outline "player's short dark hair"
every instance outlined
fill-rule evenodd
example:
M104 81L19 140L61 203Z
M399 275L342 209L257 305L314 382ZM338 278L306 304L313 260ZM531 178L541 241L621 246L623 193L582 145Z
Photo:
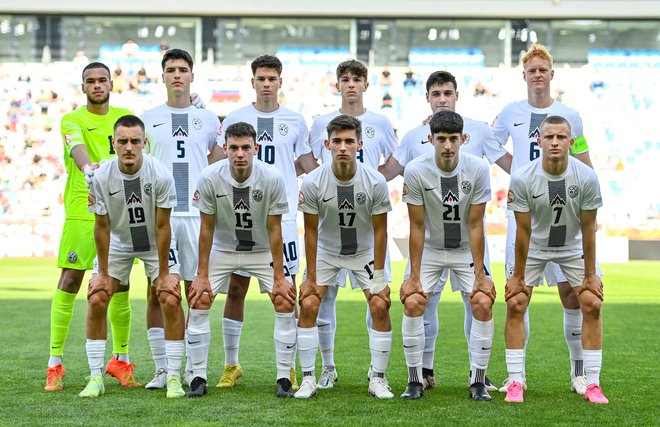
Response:
M452 111L444 110L433 115L433 116L429 124L430 126L431 134L442 133L452 134L455 133L462 133L464 124L462 117L458 114Z
M256 144L256 132L254 128L251 124L244 122L237 122L228 126L224 131L225 135L225 141L227 142L229 138L236 138L250 136Z
M442 85L448 83L452 83L454 86L454 90L457 90L457 84L456 79L454 75L447 71L436 71L431 73L428 78L426 82L426 90L428 93L433 85Z
M361 137L362 129L360 120L354 117L346 115L339 115L330 121L327 126L328 139L330 139L333 132L345 130L355 130L358 141Z
M354 59L350 59L340 63L337 67L336 71L337 79L338 81L341 76L345 74L350 73L356 76L364 78L366 82L368 75L368 69L366 65L362 62L358 60Z
M539 132L543 132L542 131L546 124L552 124L565 125L567 128L570 135L571 131L571 126L569 122L565 118L561 116L553 115L554 116L549 116L545 118L542 122L539 127Z
M173 48L166 51L163 57L161 62L161 66L164 71L165 65L167 61L178 60L183 60L189 65L191 72L193 68L193 60L191 56L187 51L180 49Z
M116 131L118 127L140 127L144 134L145 130L145 126L143 121L138 117L134 115L126 115L119 118L114 124L113 131Z
M81 75L82 77L83 83L85 79L85 74L87 70L101 68L106 70L109 78L111 74L110 70L107 65L104 64L100 62L92 62L87 65L84 68Z
M253 60L251 65L252 72L255 76L257 68L266 68L273 69L277 71L278 75L281 75L283 67L282 63L276 56L272 55L262 55Z

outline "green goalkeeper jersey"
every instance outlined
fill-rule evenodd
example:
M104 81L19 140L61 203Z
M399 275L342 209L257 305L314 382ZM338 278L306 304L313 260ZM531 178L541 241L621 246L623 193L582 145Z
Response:
M112 146L113 126L120 117L132 114L128 109L109 107L109 112L105 115L90 114L85 105L78 109L63 116L61 123L61 130L64 146L64 161L68 175L64 195L64 203L66 218L71 219L93 220L95 216L87 211L88 190L85 183L85 176L77 167L71 152L74 147L80 144L85 145L92 163L97 163L103 160L114 156L115 152Z

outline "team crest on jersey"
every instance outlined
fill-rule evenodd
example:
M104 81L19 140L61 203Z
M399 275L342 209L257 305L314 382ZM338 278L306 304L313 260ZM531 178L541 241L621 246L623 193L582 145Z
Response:
M96 197L91 193L89 193L88 196L88 207L95 205L96 201Z
M365 193L361 192L360 192L356 194L356 200L357 204L362 205L364 204L366 200L366 196Z
M514 202L515 200L515 195L513 191L509 189L507 195L507 202L510 203Z
M67 146L71 144L73 139L71 135L65 133L64 135L65 143Z
M279 125L278 128L280 135L285 136L287 135L288 131L288 126L285 124L283 123Z
M534 128L530 133L528 138L536 140L540 137L540 132L539 127Z
M252 195L255 201L258 202L262 201L263 199L263 194L262 190L256 189L254 191L253 189Z
M239 199L237 203L234 206L234 210L248 210L249 212L249 208L248 204L243 201L243 199Z
M365 128L365 133L369 138L373 138L375 135L375 129L372 127L370 126Z
M443 203L454 203L459 201L459 199L456 194L455 196L451 190L449 190L443 199Z
M150 183L146 183L144 187L144 190L147 196L152 196L152 184Z
M127 198L126 203L128 205L136 203L142 203L142 202L141 198L137 196L135 192L132 192L130 196Z
M568 190L568 193L569 197L574 198L578 196L579 192L579 187L576 185L571 185Z
M564 199L557 194L552 200L550 204L552 206L562 205L566 205L566 203Z
M273 137L266 131L264 130L259 136L258 134L257 142L261 143L264 142L271 142L273 141Z
M181 126L178 126L173 132L172 136L175 137L188 137L188 131Z
M402 191L402 195L404 196L408 195L409 190L407 185L408 184L404 183Z
M339 203L339 208L340 210L344 209L348 209L353 210L354 208L354 206L347 200L349 199L344 199L344 200L340 205Z
M304 195L302 191L299 191L298 198L298 202L299 206L303 204L304 202Z
M470 181L463 181L461 185L461 190L462 188L463 193L468 194L470 193L472 189L472 185Z
M67 255L67 259L69 263L74 263L76 262L78 257L76 252L74 251L70 251Z
M195 201L199 201L200 199L200 194L199 190L195 190L192 200Z
M192 124L195 129L199 130L201 129L203 124L201 119L197 118L195 118L192 120Z

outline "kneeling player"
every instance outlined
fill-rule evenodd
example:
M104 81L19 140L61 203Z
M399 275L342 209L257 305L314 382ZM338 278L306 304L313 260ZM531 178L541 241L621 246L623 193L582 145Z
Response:
M462 118L453 111L445 110L435 114L430 122L431 142L435 150L407 164L404 175L403 201L408 204L410 224L410 275L401 286L400 297L405 307L402 325L404 352L408 368L408 386L402 395L403 399L417 399L423 396L422 367L425 338L423 315L427 304L427 293L437 292L438 279L446 268L452 270L459 282L461 291L469 293L473 315L469 346L471 366L470 383L470 397L475 400L491 400L485 386L485 377L492 346L494 327L491 308L495 298L495 290L492 280L486 275L484 267L484 215L486 203L490 198L489 166L481 159L468 154L458 154L464 138Z
M299 198L299 209L304 213L307 274L300 290L301 311L298 327L298 350L303 378L300 388L295 394L295 398L308 398L315 395L317 386L314 368L319 339L316 323L321 301L329 287L337 286L336 281L339 272L343 267L352 272L368 300L373 325L369 335L372 372L368 389L369 395L384 399L394 397L384 379L390 353L392 337L389 309L391 304L389 287L385 279L384 267L387 238L387 213L391 208L387 186L384 177L374 169L357 162L357 153L362 147L360 121L353 117L341 115L331 120L327 127L328 138L324 143L332 155L332 161L311 172L304 180Z
M259 279L261 292L268 293L275 308L275 321L274 334L277 369L277 397L289 397L293 395L290 373L295 356L296 336L294 308L295 302L295 292L283 263L283 248L280 217L288 212L288 204L283 177L275 167L253 160L258 148L254 127L244 122L238 122L226 127L224 149L228 158L205 168L202 172L192 203L199 208L201 217L198 270L189 292L190 309L188 327L188 343L193 371L193 378L188 397L201 397L207 390L207 365L210 336L209 312L214 296L219 292L228 293L230 275L237 270L245 271Z
M600 316L603 294L602 284L596 262L595 230L597 209L603 205L597 176L591 168L569 156L569 149L573 144L570 125L564 117L550 116L541 123L539 140L543 157L512 174L507 206L515 213L516 229L514 274L507 282L506 289L507 313L505 334L506 340L506 360L510 382L505 400L509 402L523 402L524 343L525 337L523 317L530 300L533 287L543 284L543 272L547 263L555 262L577 293L583 317L582 332L583 359L587 382L585 397L590 403L609 403L598 384L602 360L602 325Z
M184 320L179 284L177 255L175 250L170 249L171 234L170 221L171 208L177 205L173 179L165 166L151 157L141 155L146 143L144 125L139 118L129 115L121 118L115 123L113 145L118 157L102 164L96 172L89 191L88 209L95 214L94 234L97 251L95 274L90 281L88 293L87 335L86 351L91 372L88 386L80 393L80 397L96 397L105 393L102 372L107 333L107 308L112 295L128 282L135 257L142 260L154 285L164 314L165 326L166 351L168 362L167 398L183 397L184 393L180 381L180 368L184 350Z

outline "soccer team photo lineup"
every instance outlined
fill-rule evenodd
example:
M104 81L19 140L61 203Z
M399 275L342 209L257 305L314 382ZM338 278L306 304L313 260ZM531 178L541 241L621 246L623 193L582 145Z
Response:
M337 64L333 83L342 107L314 118L310 129L302 114L279 104L284 68L277 56L264 54L251 61L253 101L220 119L204 105L202 94L191 93L195 67L190 53L173 47L162 52L161 68L166 99L137 117L128 109L112 107L113 75L103 62L87 62L79 76L86 103L62 116L60 126L67 178L64 193L65 217L57 262L60 273L50 311L50 339L44 391L52 393L80 386L80 398L100 398L112 376L124 387L143 387L168 398L211 398L219 393L210 385L209 358L222 357L219 352L209 352L212 330L210 318L216 296L225 298L221 331L225 364L216 387L231 389L245 376L239 357L243 320L250 280L271 303L274 316L272 382L263 384L263 398L325 399L339 379L335 358L338 288L350 286L363 293L368 349L370 355L364 392L376 399L420 399L443 383L434 370L441 293L457 292L464 305L464 331L468 352L464 390L466 398L502 406L526 401L527 344L531 329L529 309L535 287L553 287L563 307L563 329L568 354L565 392L594 405L609 403L601 386L603 281L596 251L597 211L604 205L580 114L552 97L553 57L544 45L533 43L521 56L520 85L526 85L527 98L506 105L489 125L456 113L461 77L450 70L436 70L425 77L426 113L410 131L398 137L389 117L365 107L364 96L371 82L366 64L351 58ZM135 377L129 344L131 328L130 275L139 259L148 283L145 327L154 373L142 383ZM486 205L491 199L492 165L511 177L503 202L506 206L505 283L493 283L485 222ZM392 274L387 216L396 206L387 181L398 180L397 197L407 213L407 262L405 274ZM65 344L73 316L74 300L81 291L86 294L85 347L90 374L66 368ZM495 324L504 325L506 378L490 381L488 369L494 342L503 340L495 332ZM407 381L398 383L387 376L390 354L404 355ZM506 316L494 316L495 300L506 301ZM402 304L402 321L389 316L393 305ZM403 348L393 344L393 330L401 331ZM112 357L106 361L108 329L112 336ZM87 270L93 271L89 282L83 280ZM543 388L540 380L528 387Z

